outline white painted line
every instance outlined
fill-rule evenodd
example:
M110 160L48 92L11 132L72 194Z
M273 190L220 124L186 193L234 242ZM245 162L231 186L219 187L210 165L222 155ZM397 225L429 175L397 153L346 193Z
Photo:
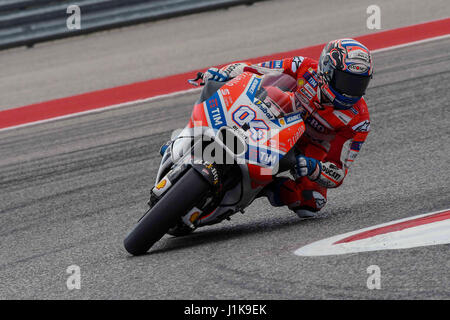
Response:
M157 96L142 99L134 100L127 102L90 110L69 114L62 116L47 119L23 124L0 129L0 132L26 127L34 125L46 123L54 121L67 119L69 118L81 116L89 114L98 113L115 109L128 106L133 106L138 105L143 103L152 102L165 99L185 95L183 94L193 93L200 90L202 88L194 88L190 89Z
M373 53L377 53L386 51L393 50L406 47L415 45L420 44L431 42L433 41L445 39L450 37L450 34L446 34L448 35L439 36L411 42L403 44L393 46L377 49L370 51Z

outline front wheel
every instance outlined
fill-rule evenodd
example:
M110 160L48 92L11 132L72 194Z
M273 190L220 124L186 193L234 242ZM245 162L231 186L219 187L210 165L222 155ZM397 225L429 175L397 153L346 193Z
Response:
M146 253L151 247L155 243L163 237L168 232L171 227L175 226L180 217L186 214L206 193L210 188L208 183L195 169L190 168L152 208L150 208L133 229L129 232L124 241L124 246L127 251L134 255L140 255Z

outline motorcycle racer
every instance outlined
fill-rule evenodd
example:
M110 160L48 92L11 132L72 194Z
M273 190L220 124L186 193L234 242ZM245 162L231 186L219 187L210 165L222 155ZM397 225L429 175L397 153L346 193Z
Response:
M297 80L297 87L294 94L296 111L300 111L306 126L305 133L296 144L297 160L295 180L288 178L276 178L265 190L265 194L273 206L287 206L301 218L313 217L323 208L327 201L327 189L339 187L342 183L368 135L370 128L370 120L366 102L363 97L372 77L373 69L373 61L370 51L361 43L352 39L340 39L328 42L325 46L318 61L310 58L301 56L269 61L255 65L245 62L232 63L222 68L209 68L204 75L204 80L227 81L248 70L259 73L278 71L291 75Z

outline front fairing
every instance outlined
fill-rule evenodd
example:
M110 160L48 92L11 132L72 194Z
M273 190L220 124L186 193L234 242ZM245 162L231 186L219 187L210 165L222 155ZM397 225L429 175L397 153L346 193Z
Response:
M229 164L220 162L223 158L209 158L211 154L208 150L210 146L219 146L218 151L224 150L226 154L234 157L231 163L234 168L238 167L241 173L240 181L231 189L226 192L213 212L204 212L196 223L197 227L220 222L224 217L246 208L257 196L264 187L272 181L274 175L280 172L280 163L285 163L286 155L292 148L303 133L305 128L301 114L297 112L285 113L275 99L267 100L271 88L277 88L277 93L288 94L295 90L296 81L286 75L281 74L259 75L249 72L245 72L227 83L205 100L195 105L188 125L176 135L166 157L170 157L169 162L178 164L200 159L207 163L216 165ZM228 144L229 139L222 139L225 133L230 133L244 148L237 148ZM214 142L204 144L205 140ZM160 168L161 176L164 170ZM221 179L228 179L221 175ZM200 143L203 147L197 148Z
M305 128L301 114L295 111L287 114L284 110L279 109L276 103L268 98L267 92L274 88L283 93L292 93L295 89L296 81L288 75L277 73L268 74L263 76L248 72L245 72L232 80L226 83L215 93L203 102L195 105L188 128L193 132L195 128L201 127L207 130L211 130L215 134L225 128L232 130L245 141L246 147L245 152L241 153L237 158L246 163L276 171L279 161L295 144L303 133Z

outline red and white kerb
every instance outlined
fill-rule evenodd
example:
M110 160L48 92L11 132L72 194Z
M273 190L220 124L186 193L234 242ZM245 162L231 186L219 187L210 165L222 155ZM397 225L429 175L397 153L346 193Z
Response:
M404 219L394 221L379 225L335 236L309 244L296 250L294 253L300 256L311 256L334 255L360 252L384 250L401 249L450 243L450 210L446 209L441 211L429 213Z

